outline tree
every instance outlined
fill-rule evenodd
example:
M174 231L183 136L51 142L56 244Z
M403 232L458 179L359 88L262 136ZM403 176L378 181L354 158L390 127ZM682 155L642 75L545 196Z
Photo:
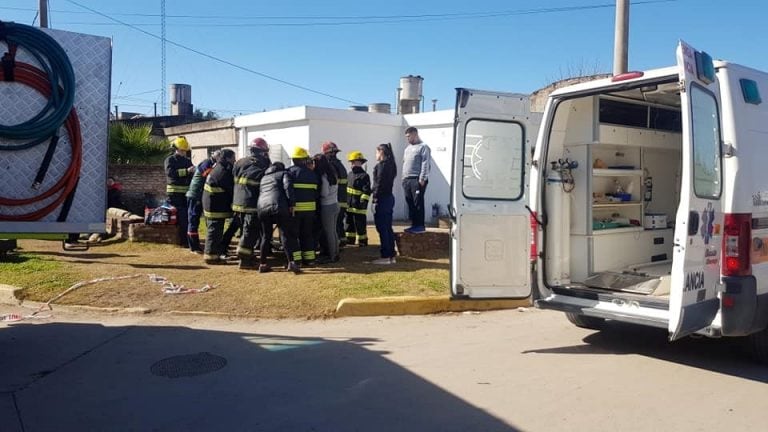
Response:
M110 123L108 140L109 150L109 161L112 163L146 165L161 163L169 153L170 145L167 139L157 139L151 135L152 125L148 124L133 125L117 122Z
M218 114L214 111L209 110L204 114L201 109L196 109L193 114L194 117L199 120L204 121L215 120L219 119L219 118Z

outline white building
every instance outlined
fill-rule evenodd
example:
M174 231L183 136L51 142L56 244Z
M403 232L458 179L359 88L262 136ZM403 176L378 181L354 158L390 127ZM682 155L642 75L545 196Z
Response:
M271 160L290 164L290 152L297 147L304 147L312 155L320 152L322 143L327 140L335 142L341 150L339 157L346 163L347 154L352 151L362 151L368 160L366 168L371 176L375 162L375 149L378 144L391 142L397 161L399 177L401 173L402 157L406 143L404 135L406 127L416 126L422 139L430 148L432 155L432 167L425 198L425 219L430 220L433 205L437 203L441 215L446 213L450 191L449 186L452 154L453 110L402 115L302 106L235 117L233 124L236 131L239 155L246 155L248 142L257 137L262 137L269 143L271 150ZM399 179L394 184L394 192L396 201L394 219L408 219L408 213ZM370 211L368 219L373 219Z

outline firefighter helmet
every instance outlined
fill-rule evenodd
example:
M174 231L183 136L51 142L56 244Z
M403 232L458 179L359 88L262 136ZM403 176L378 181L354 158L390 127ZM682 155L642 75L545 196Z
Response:
M301 147L297 147L295 148L294 148L291 154L291 158L294 159L308 159L309 157L307 150Z
M175 148L180 149L178 150L188 151L191 149L187 140L184 136L180 136L173 140L172 145Z
M249 147L252 150L256 150L260 151L267 152L269 151L269 147L267 141L262 138L259 137L254 139L250 142Z
M352 162L353 161L362 161L363 163L367 162L362 152L358 151L353 151L348 154L348 161Z
M340 151L338 147L334 142L330 141L326 141L322 143L322 152L325 154L332 153L336 153Z

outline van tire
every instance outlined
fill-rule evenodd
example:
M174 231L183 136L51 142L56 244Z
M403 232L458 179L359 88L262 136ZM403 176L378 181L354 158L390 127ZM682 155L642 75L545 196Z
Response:
M752 355L756 361L762 364L768 364L768 329L764 329L760 331L752 334L748 336Z
M573 324L578 327L583 328L597 330L601 330L606 320L602 318L593 317L571 312L566 312L565 314L567 319Z

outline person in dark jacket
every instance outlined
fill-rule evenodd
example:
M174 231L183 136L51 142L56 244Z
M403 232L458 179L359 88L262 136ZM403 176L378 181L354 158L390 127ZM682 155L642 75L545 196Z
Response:
M262 237L260 242L259 273L271 271L271 267L267 263L267 258L272 239L273 227L276 223L279 229L281 240L288 264L287 268L297 274L301 271L299 263L303 258L298 244L296 226L293 216L295 205L295 194L292 177L281 162L275 162L266 171L260 182L260 190L257 205Z
M261 226L258 219L257 208L260 186L260 182L266 170L270 165L268 143L262 138L254 138L249 145L250 155L239 160L234 164L233 173L235 180L234 195L232 209L239 214L239 218L242 224L238 250L239 264L239 269L250 269L256 267L254 256L254 248L261 239Z
M299 243L302 256L302 261L305 266L314 266L316 255L314 230L317 208L317 202L319 198L319 179L313 170L314 164L308 153L305 149L298 147L292 153L291 157L294 165L289 168L289 173L292 177L295 194L295 203L294 216L297 226Z
M351 164L352 168L348 178L348 200L346 232L347 243L354 245L356 240L359 247L364 247L368 245L367 228L367 209L371 191L370 178L364 169L363 164L367 161L361 152L354 151L348 154L348 160Z
M331 164L335 168L338 179L338 195L339 213L337 219L337 233L340 243L340 247L346 246L346 242L344 224L346 216L347 200L347 194L348 174L347 170L342 161L338 159L338 153L341 151L333 141L327 141L322 144L322 151L326 156Z
M229 149L223 149L220 154L218 162L207 178L204 188L202 201L204 215L206 219L207 231L204 254L204 259L207 264L216 264L224 262L222 255L227 251L222 248L222 241L225 223L227 219L232 217L232 206L234 183L232 170L236 157L235 152Z
M376 158L378 162L374 168L373 175L372 199L375 225L380 237L380 258L372 261L373 264L386 265L395 263L395 239L392 225L394 204L393 184L397 174L397 168L390 143L380 144L376 147Z
M186 247L188 244L187 240L188 218L187 199L185 195L188 190L195 168L190 158L187 157L190 147L188 142L184 136L179 136L172 143L174 153L165 159L164 164L166 179L166 191L171 205L176 209L177 213L178 245Z
M203 188L207 177L213 169L220 151L215 151L206 159L197 165L188 190L186 194L188 211L188 224L187 233L188 245L191 252L201 254L203 253L200 243L198 230L203 210L202 207L202 200Z

